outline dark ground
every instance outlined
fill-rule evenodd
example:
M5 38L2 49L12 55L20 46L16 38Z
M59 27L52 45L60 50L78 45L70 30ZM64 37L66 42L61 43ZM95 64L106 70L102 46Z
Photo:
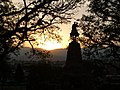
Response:
M24 78L27 78L23 81L19 82L13 82L1 83L0 90L51 90L49 89L54 90L101 90L105 89L110 90L120 90L120 70L116 70L116 68L113 68L109 65L100 65L100 63L94 63L90 61L81 61L81 64L69 67L59 67L51 65L52 64L40 63L31 65L28 67L22 67L25 69L29 72L27 76Z

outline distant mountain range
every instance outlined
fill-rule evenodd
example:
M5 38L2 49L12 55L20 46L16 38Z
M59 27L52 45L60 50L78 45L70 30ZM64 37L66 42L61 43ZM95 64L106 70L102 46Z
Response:
M50 52L53 57L52 58L53 61L65 61L66 59L67 53L67 49L54 49L56 50L51 50Z
M98 48L94 48L89 52L89 48L85 48L88 49L87 51L86 51L82 49L81 48L82 54L83 59L88 60L95 59L104 60L109 59L107 60L113 59L113 56L109 53L111 53L111 49L109 48L105 49L101 49L96 52L93 51L99 49L99 46ZM24 61L36 61L40 60L40 57L39 59L35 56L31 55L32 56L27 55L26 53L31 51L32 49L28 47L23 47L25 48L21 48L20 52L19 50L20 55L16 56L12 54L11 55L11 56L13 60ZM52 57L48 59L51 61L65 61L66 59L67 53L67 49L56 49L54 50L50 50L50 55L51 53ZM44 49L37 48L38 51L42 50ZM120 54L120 50L116 51L116 52Z
M13 60L24 61L31 61L35 60L36 61L41 60L35 57L37 56L31 56L33 55L29 56L27 52L30 52L32 49L28 47L23 47L25 48L21 48L20 52L19 50L19 55L15 56L17 55L11 54L11 56ZM51 56L53 56L49 59L52 61L65 61L66 60L67 50L68 49L54 49L56 50L51 50L49 51ZM42 50L44 49L37 48L37 50ZM32 54L32 53L31 52L31 54Z

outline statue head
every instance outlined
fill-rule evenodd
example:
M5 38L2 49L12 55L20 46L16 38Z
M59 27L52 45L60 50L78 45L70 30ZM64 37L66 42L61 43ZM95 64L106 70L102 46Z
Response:
M74 22L74 24L78 25L78 22Z

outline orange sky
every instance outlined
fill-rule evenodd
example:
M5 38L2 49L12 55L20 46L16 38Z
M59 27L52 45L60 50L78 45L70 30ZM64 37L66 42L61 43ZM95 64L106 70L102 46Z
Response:
M66 48L68 46L69 42L69 34L71 31L71 29L73 22L76 20L72 19L71 22L72 23L64 24L59 25L62 30L60 33L60 34L62 38L62 42L61 43L57 43L57 41L48 41L43 44L45 45L40 45L42 44L38 45L38 47L43 48L48 50L60 48ZM87 8L83 7L75 14L74 18L79 19L81 18L82 14L86 13L85 12L85 9ZM17 3L22 1L23 3L23 0L11 0L15 2L13 3ZM23 44L26 46L24 47L28 47L31 46L27 43Z

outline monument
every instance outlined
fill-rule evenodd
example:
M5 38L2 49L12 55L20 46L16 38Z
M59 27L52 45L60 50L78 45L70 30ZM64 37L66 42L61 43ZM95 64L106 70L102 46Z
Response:
M82 60L82 56L81 51L80 42L79 44L77 39L79 36L79 34L77 30L78 25L75 21L73 25L72 24L72 29L70 35L71 40L72 40L69 44L67 54L66 62L64 68L63 75L62 84L63 90L93 90L94 86L95 88L94 84L94 80L93 69L94 68L91 62L84 60Z
M81 50L80 45L77 41L77 39L79 36L79 34L77 30L78 25L75 21L73 25L72 24L72 29L70 35L71 41L72 39L71 43L69 43L67 54L66 62L65 66L67 67L71 66L70 67L75 65L75 67L77 63L78 65L82 59Z
M81 68L81 64L82 58L80 45L77 41L78 36L79 38L79 32L78 34L77 28L78 26L76 22L74 22L73 26L72 24L72 29L70 35L71 40L72 40L69 44L67 54L66 62L64 68L63 79L63 84L62 82L63 86L63 87L65 90L67 89L69 90L81 87L82 84L81 83L80 74L81 76L81 70L82 72Z

